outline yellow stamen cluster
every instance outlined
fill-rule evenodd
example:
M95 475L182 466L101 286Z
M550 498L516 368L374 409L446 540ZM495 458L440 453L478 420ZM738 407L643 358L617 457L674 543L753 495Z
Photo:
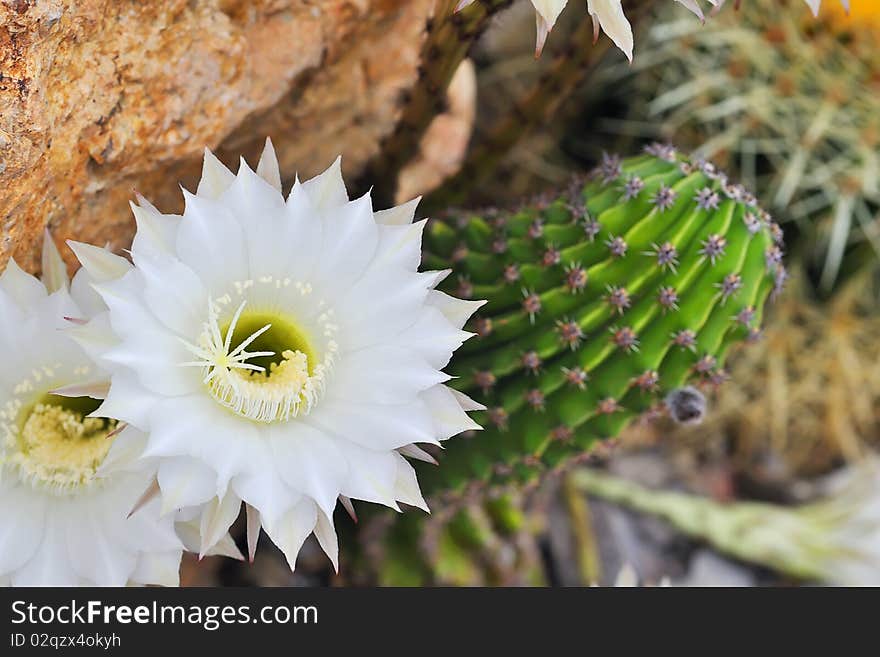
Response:
M69 490L94 483L98 469L106 456L113 442L109 436L115 428L116 423L105 419L85 417L80 413L55 404L37 403L16 432L16 449L7 450L5 462L18 470L22 479L52 490Z

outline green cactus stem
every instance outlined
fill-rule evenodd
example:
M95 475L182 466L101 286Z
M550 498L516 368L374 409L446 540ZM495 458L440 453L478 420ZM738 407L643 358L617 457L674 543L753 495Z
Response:
M449 367L455 386L488 407L473 417L486 430L448 442L439 468L423 467L419 477L428 496L448 491L457 494L476 486L532 481L545 469L558 467L602 441L616 436L627 423L646 412L662 412L665 395L686 385L718 385L727 376L722 364L734 344L758 337L765 300L787 277L781 261L781 232L748 192L707 163L684 158L668 145L653 145L642 155L625 161L607 155L591 179L577 183L565 194L513 211L455 215L431 221L425 235L425 267L453 270L443 284L451 294L488 301L466 328L478 334L460 349Z

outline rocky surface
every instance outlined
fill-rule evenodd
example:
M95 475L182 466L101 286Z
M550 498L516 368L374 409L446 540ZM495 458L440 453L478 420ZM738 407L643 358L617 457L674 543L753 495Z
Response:
M38 268L37 250L44 226L50 226L57 241L72 238L126 248L135 226L127 204L137 189L165 212L179 211L182 201L176 181L193 189L204 146L212 147L230 165L242 154L254 164L266 135L273 139L283 171L312 176L342 152L347 176L354 176L377 151L379 140L393 128L408 89L415 83L426 21L433 9L434 0L13 0L2 0L0 7L0 269L11 255L31 272Z

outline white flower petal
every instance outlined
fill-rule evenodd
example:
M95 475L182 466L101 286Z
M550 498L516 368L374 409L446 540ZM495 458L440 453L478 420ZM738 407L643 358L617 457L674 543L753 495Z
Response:
M326 516L319 511L317 514L317 521L314 532L319 544L330 560L336 572L339 570L338 561L338 540L333 523L332 516Z
M334 442L321 431L301 423L294 432L285 431L284 427L270 426L264 436L270 443L276 467L287 485L313 499L326 514L332 515L342 486L348 474L347 462Z
M198 333L203 322L202 317L208 304L209 296L199 277L185 264L169 254L157 252L148 257L141 253L135 256L135 264L143 277L143 297L154 316L167 327L181 336L189 336Z
M474 335L455 328L445 316L438 310L432 307L425 307L422 311L417 322L397 336L397 341L402 344L415 349L435 368L442 369L447 365L453 352L457 349L468 339Z
M383 404L398 404L412 399L420 392L440 383L447 381L450 377L431 366L422 356L412 350L395 346L377 346L370 349L364 349L345 355L334 371L334 376L326 393L328 397L345 401L368 401Z
M203 394L194 394L183 397L166 398L152 408L149 417L149 437L145 455L159 457L191 456L202 461L215 470L217 477L217 494L223 494L231 478L245 466L252 464L246 454L261 446L261 438L253 424L238 418L224 409L217 406L211 398ZM211 418L210 431L205 431L205 418Z
M282 191L280 171L276 154L270 138L267 137L257 168L256 173L267 182L275 188L278 192Z
M422 254L422 236L427 220L422 220L413 224L408 224L400 226L379 226L379 243L376 250L377 255L375 264L391 267L398 267L406 271L415 271L421 262Z
M269 524L264 524L264 528L271 539L283 552L292 571L295 570L296 560L300 550L305 540L315 529L318 513L316 504L310 500L304 500L291 508L277 523Z
M177 236L176 253L183 262L199 275L204 286L218 295L226 292L230 284L235 281L244 282L250 278L247 260L245 233L240 223L223 204L184 192L185 210Z
M258 455L263 465L252 472L246 472L235 476L230 484L233 489L248 505L258 510L264 525L273 523L292 506L304 499L300 493L292 490L282 479L276 463L271 458L271 452L267 449L265 455ZM252 455L252 460L258 460Z
M333 216L325 220L324 243L316 274L316 282L320 284L322 292L335 296L351 287L362 275L372 260L378 243L378 229L374 219L370 197L366 195L335 209Z
M420 393L420 397L426 404L430 411L434 424L434 433L443 440L468 430L481 430L480 426L473 421L465 412L451 389L444 385L438 385L426 391ZM413 442L423 442L417 440Z
M426 512L430 511L423 497L419 487L415 471L409 463L400 454L396 455L397 473L394 486L396 499L403 503L419 508Z
M65 514L68 546L70 551L70 561L75 573L98 586L124 586L137 564L137 557L135 553L125 549L106 534L105 527L97 515L79 510L78 514ZM52 521L57 523L61 522L60 518L56 518Z
M434 422L425 404L420 402L394 406L388 405L377 406L365 403L339 402L326 398L308 417L309 423L329 432L371 449L396 449L409 443L437 443L437 438L433 432Z
M201 540L199 551L200 558L206 556L208 551L220 542L240 513L242 501L234 492L229 491L221 498L215 497L206 507L203 512L199 531Z
M26 490L19 486L3 485L0 489L0 509L3 520L0 524L0 574L12 573L30 560L43 538L46 510L46 500L27 494Z
M341 157L338 157L330 167L322 173L302 184L302 188L308 195L315 206L320 210L324 210L344 205L349 200L341 172Z
M42 281L49 293L55 292L61 289L65 289L69 288L70 282L66 266L51 235L46 228L44 235L41 263L42 271Z
M222 193L232 184L235 176L207 147L204 152L202 176L197 188L197 195L213 199L219 198Z
M602 29L623 52L631 62L633 55L633 36L631 27L624 13L620 0L588 0L588 11L598 22Z
M179 587L179 572L182 553L179 549L166 552L156 553L144 553L139 555L136 566L128 581L143 585L153 585L169 587Z
M121 371L113 375L111 386L106 397L101 406L95 413L95 417L107 417L119 419L143 430L149 426L149 413L160 398L145 388L137 379L133 373L126 371Z
M23 271L17 264L14 259L9 259L5 270L0 277L0 290L4 291L20 308L37 307L42 300L48 296L47 290L39 280Z
M467 321L482 306L487 302L481 300L475 301L456 298L437 290L431 290L428 295L427 304L440 310L443 314L456 329L461 329Z
M83 582L82 578L73 569L65 537L65 528L56 522L47 522L43 539L34 554L26 564L11 574L12 585L18 587L47 586L61 587L66 586L79 586L89 582Z
M142 202L140 206L130 202L130 207L135 217L137 229L131 248L132 254L149 254L157 251L169 253L173 252L177 234L181 221L181 217L174 215L165 215L158 213L152 206L146 205Z
M202 505L216 496L217 489L215 473L201 461L190 457L179 457L165 460L160 464L157 475L159 486L161 490L162 515L185 507Z
M415 216L416 211L422 197L420 196L405 203L385 210L375 212L375 220L377 224L388 226L404 226L412 224Z

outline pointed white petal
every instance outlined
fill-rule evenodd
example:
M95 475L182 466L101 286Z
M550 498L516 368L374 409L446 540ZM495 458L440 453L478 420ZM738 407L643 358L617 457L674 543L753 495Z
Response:
M464 411L486 411L486 406L474 400L467 395L455 389L450 387L449 390L456 399Z
M806 4L808 5L814 16L818 16L819 9L821 4L821 0L805 0Z
M405 445L397 450L401 455L434 465L439 465L438 461L433 456L416 445L410 444L412 445Z
M353 522L358 523L358 518L353 505L352 500L348 497L344 495L340 495L339 498L340 503L349 515Z
M256 173L267 182L280 192L282 191L280 171L276 154L270 138L267 137L257 168Z
M157 212L152 206L146 207L130 203L130 207L136 220L137 230L132 245L131 251L135 254L142 252L149 253L157 251L173 252L177 231L180 225L180 217L173 215L164 215Z
M240 513L242 501L234 492L228 490L222 499L215 497L205 508L202 515L200 527L200 534L201 538L199 552L200 558L206 556L208 551L218 543L227 532Z
M620 0L588 0L588 11L598 22L602 29L624 53L630 61L632 61L633 41L632 29L624 13Z
M206 147L204 154L202 176L197 188L197 195L208 198L218 198L232 183L235 177L233 173Z
M329 518L319 511L317 514L317 523L314 530L315 535L321 547L332 563L335 571L338 573L339 568L338 563L338 541L331 515Z
M453 393L451 389L444 385L439 385L419 394L421 398L427 404L434 422L434 435L438 436L443 440L463 432L471 430L481 430L481 427L468 416L463 409L458 399Z
M394 487L396 499L400 502L421 509L426 512L430 511L422 495L417 479L415 471L403 456L397 455L397 461L398 469Z
M273 541L283 552L292 571L295 570L296 560L303 543L308 536L315 530L318 514L316 505L311 500L303 500L283 515L278 522L271 527L266 527L267 533Z
M375 220L378 224L387 225L404 226L412 223L414 219L416 211L422 197L420 196L402 204L385 210L375 212Z
M109 393L110 385L109 378L99 380L77 383L64 386L51 390L49 394L65 397L87 397L100 400L105 399Z
M198 553L200 548L199 521L195 520L178 521L174 523L174 528L177 535L187 551L191 552ZM243 560L244 558L231 536L227 533L212 547L202 556L224 556L239 560Z
M341 155L334 162L327 170L302 184L302 188L309 196L312 202L320 210L327 210L336 206L341 206L348 202L348 196L342 176L341 169Z
M540 55L547 37L555 24L559 15L566 6L567 0L531 0L537 12L537 33L536 56Z
M6 269L0 277L0 289L7 293L12 300L21 308L26 309L34 307L48 295L47 290L39 280L23 271L14 260L10 259L7 264Z
M157 477L162 496L162 504L161 515L187 507L201 505L212 499L216 494L216 476L212 470L202 462L190 457L178 457L163 460L160 464Z
M261 528L260 512L250 504L246 504L247 532L248 556L250 562L253 563Z
M131 517L148 504L159 496L160 492L160 488L157 479L154 478L149 484L128 513L128 517Z
M69 288L70 282L66 266L48 229L45 229L44 233L41 263L42 269L42 281L49 293L55 292L61 289L65 289Z
M431 290L428 295L427 303L432 306L439 309L449 321L456 329L461 329L470 317L481 307L486 304L486 300L481 300L473 301L456 298L437 290Z
M705 18L701 8L697 2L697 0L676 0L676 2L680 3L690 11L696 15L701 21L705 22Z

